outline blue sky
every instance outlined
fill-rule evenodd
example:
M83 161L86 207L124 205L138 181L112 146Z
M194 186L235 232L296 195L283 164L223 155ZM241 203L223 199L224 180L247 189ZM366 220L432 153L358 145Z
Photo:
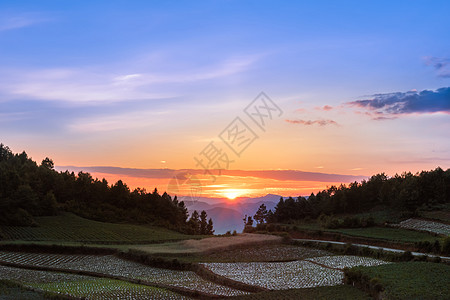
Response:
M241 169L291 169L357 175L386 171L391 174L408 170L415 171L439 166L448 167L450 158L448 93L435 94L435 98L413 98L421 103L418 107L433 106L434 110L403 110L394 115L389 107L395 103L405 104L404 93L428 90L433 91L450 86L450 1L84 1L1 1L0 6L0 141L16 151L27 150L37 161L48 155L59 165L93 166L97 165L141 168L194 168L193 157L229 123L261 91L265 91L283 109L284 114L233 167ZM372 101L390 98L381 111L373 102L362 106L360 100ZM390 93L400 93L394 102Z

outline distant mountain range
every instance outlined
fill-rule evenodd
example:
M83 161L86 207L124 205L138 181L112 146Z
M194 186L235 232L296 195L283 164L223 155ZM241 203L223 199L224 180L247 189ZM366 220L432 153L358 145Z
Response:
M205 210L209 217L213 219L215 232L217 234L221 234L235 230L239 232L242 232L244 225L243 219L245 215L253 216L259 208L261 204L265 204L268 210L271 209L273 210L281 197L280 195L269 194L262 197L248 198L243 197L232 200L226 200L222 198L215 198L199 197L194 200L188 197L180 197L180 200L184 201L190 213L197 209L198 212Z

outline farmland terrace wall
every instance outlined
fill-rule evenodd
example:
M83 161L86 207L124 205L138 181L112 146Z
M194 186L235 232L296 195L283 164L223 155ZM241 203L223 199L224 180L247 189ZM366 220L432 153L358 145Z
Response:
M135 279L119 276L102 273L95 272L82 270L76 270L60 268L39 266L24 264L12 263L8 262L0 261L0 265L17 268L33 270L41 271L45 271L83 275L100 278L108 278L143 285L166 289L177 293L183 295L200 299L211 299L224 298L220 296L198 291L192 290L186 288L174 286L167 285L159 283L151 282L145 280Z

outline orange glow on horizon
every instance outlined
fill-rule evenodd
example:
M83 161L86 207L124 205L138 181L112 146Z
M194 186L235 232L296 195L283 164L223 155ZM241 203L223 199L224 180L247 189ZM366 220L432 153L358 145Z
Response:
M110 185L115 183L121 179L132 190L138 187L145 188L148 192L152 192L156 187L160 194L166 192L173 197L176 195L177 197L185 196L219 198L224 198L232 202L238 198L243 197L260 197L269 194L274 194L287 197L308 196L313 192L316 193L325 189L330 186L334 185L339 186L341 182L296 181L288 180L278 180L263 178L252 177L247 178L239 176L219 176L214 184L208 184L207 178L199 178L203 184L201 187L187 184L183 184L174 189L169 183L170 179L166 178L146 178L129 176L118 174L96 173L90 173L95 178L105 178Z
M235 199L241 195L241 192L239 190L233 189L224 189L223 191L222 189L222 194L227 198L230 200L234 200Z

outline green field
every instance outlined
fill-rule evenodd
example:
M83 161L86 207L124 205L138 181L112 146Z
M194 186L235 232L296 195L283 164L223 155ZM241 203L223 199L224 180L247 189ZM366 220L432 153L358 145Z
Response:
M433 242L441 238L428 233L405 229L399 228L382 227L374 226L376 227L358 228L349 228L327 229L322 228L316 223L307 224L295 225L298 229L319 231L328 232L339 233L350 236L368 238L396 242L415 243L413 242L426 241Z
M357 288L345 285L340 285L338 286L325 287L309 288L299 289L295 289L280 291L272 291L242 296L232 297L229 299L255 300L263 299L293 299L312 300L321 299L326 300L330 299L337 300L367 300L372 298L367 295L363 292Z
M340 233L351 236L362 237L384 240L399 242L413 242L426 241L433 242L440 238L427 233L404 229L399 228L379 227L370 227L366 228L350 228L332 229L328 229L327 231Z
M285 261L302 260L308 258L330 255L332 255L332 253L322 250L296 246L281 244L276 245L266 245L255 247L248 247L216 252L210 254L186 256L187 257L180 257L179 260L187 262L267 262L278 262Z
M387 264L374 267L358 267L352 268L350 272L359 272L373 280L377 280L385 290L384 291L386 299L449 299L450 291L450 266L444 264L421 262L403 262L401 263Z
M35 300L40 300L47 299L40 293L36 292L27 290L20 285L6 280L0 280L0 299L5 300L16 300L20 299Z
M160 227L139 225L106 223L85 219L70 213L66 213L58 216L46 217L36 217L39 227L24 227L0 226L0 236L5 241L11 241L15 240L36 242L37 241L64 242L92 243L105 244L142 244L195 238L192 236L183 234Z
M165 289L130 283L123 281L101 278L94 278L89 280L56 282L39 284L32 284L33 287L43 291L53 293L65 295L70 295L71 297L95 299L188 299L188 298Z

